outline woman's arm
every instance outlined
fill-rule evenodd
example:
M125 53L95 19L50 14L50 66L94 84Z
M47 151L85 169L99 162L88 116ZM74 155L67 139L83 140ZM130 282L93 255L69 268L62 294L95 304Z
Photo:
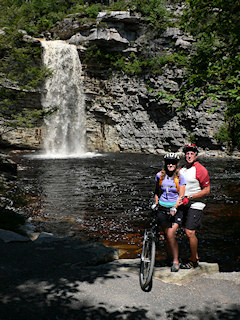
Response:
M155 186L154 196L155 198L155 204L158 204L159 198L159 192L160 192L159 188L160 190L159 186L159 182L157 179Z
M159 198L157 194L155 194L155 204L158 204L159 200Z

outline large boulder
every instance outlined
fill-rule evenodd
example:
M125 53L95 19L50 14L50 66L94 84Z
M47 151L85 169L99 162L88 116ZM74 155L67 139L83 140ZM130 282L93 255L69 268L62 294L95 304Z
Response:
M129 46L131 41L135 41L139 35L139 24L142 20L140 16L136 14L131 14L130 11L113 11L111 12L100 12L97 17L95 26L92 25L88 28L84 27L76 27L76 21L72 20L72 24L69 30L75 30L74 34L70 38L68 41L71 44L88 46L94 44L98 46L104 47L111 51L122 51ZM61 38L63 33L59 30L58 34ZM71 19L68 18L67 22L70 23ZM64 36L65 38L66 33L65 31ZM65 26L63 29L65 30Z

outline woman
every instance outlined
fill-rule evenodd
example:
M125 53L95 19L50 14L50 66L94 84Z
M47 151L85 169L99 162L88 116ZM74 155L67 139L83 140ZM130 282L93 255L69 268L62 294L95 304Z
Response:
M158 205L158 209L157 214L159 224L163 227L167 238L168 244L172 254L173 259L173 263L171 268L171 272L176 272L180 269L178 254L178 244L175 238L176 232L178 228L182 221L182 211L176 209L180 206L182 202L181 200L185 193L185 180L183 176L179 173L179 169L177 168L177 164L179 160L179 156L174 153L170 153L166 155L165 154L164 159L165 165L161 172L157 174L155 179L156 183L155 190L155 204L154 206ZM169 219L169 211L171 216L171 219Z

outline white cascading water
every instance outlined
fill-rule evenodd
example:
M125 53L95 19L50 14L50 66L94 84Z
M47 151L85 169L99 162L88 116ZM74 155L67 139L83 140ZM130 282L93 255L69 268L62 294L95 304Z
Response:
M61 157L81 156L86 153L86 144L85 133L86 129L85 108L85 102L82 83L82 68L76 47L59 40L53 41L42 41L42 45L44 49L43 56L43 62L46 67L51 69L53 75L46 80L44 93L42 96L42 107L47 111L57 107L58 110L44 119L45 121L43 136L43 143L46 157Z

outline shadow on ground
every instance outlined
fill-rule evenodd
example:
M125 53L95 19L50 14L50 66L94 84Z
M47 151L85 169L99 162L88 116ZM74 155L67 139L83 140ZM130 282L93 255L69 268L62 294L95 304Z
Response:
M200 310L192 311L187 311L185 307L181 307L177 310L172 309L166 312L166 319L175 320L186 319L217 320L229 320L231 319L236 320L240 319L240 307L235 305L232 305L225 309L222 309L220 305L216 310L214 310L209 308L205 308L205 310L201 311Z
M54 320L89 319L153 319L148 314L148 309L142 308L123 306L121 310L117 310L112 307L110 308L100 304L94 305L94 303L84 298L84 294L81 294L81 285L86 282L93 284L99 278L103 284L110 278L128 277L128 274L116 273L118 266L113 264L109 264L103 268L97 267L96 262L87 248L83 249L82 242L68 240L55 242L38 244L34 243L7 243L0 242L1 257L0 266L0 320L7 320L39 319ZM232 306L225 310L220 307L216 310L207 309L204 311L189 311L183 306L177 310L173 309L163 313L156 314L155 319L227 319L240 319L240 307L236 306Z

